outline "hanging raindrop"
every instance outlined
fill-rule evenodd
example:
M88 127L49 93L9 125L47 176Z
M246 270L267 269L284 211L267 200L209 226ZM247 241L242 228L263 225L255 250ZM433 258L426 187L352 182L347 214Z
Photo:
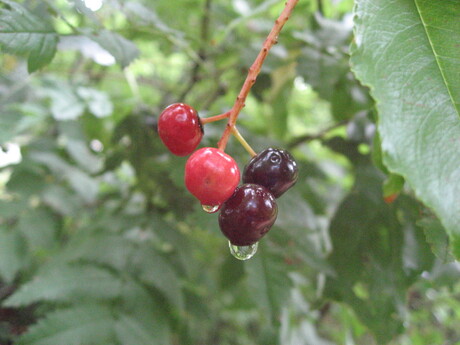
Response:
M253 257L257 251L258 246L258 242L248 246L238 246L234 245L229 242L229 246L231 254L237 259L240 260L247 260Z
M220 208L220 205L202 205L202 209L206 212L209 213L213 213L217 212Z

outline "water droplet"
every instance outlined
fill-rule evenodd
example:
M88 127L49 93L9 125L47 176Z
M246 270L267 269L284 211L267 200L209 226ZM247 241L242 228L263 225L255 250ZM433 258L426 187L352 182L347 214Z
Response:
M234 245L229 242L229 246L231 254L237 259L240 260L247 260L253 257L257 251L258 246L258 242L248 246L238 246Z
M220 205L202 205L202 209L206 212L209 213L213 213L217 212L220 208Z

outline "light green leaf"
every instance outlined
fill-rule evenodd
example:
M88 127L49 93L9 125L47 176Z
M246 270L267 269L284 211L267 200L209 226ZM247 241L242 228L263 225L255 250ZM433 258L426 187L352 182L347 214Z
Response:
M111 344L114 340L114 336L113 325L115 321L110 309L104 306L91 304L76 307L66 310L58 310L48 314L45 319L40 320L37 324L33 326L23 335L17 341L17 345L60 345L105 344Z
M59 121L74 120L83 115L85 108L85 104L83 100L79 98L75 91L71 86L64 82L60 81L53 81L48 83L46 90L47 96L49 96L51 100L51 112L54 118Z
M106 117L112 114L113 110L113 105L108 96L107 93L91 88L83 87L79 87L76 91L79 96L86 102L90 112L97 117L101 118Z
M36 162L46 165L56 176L63 177L68 181L71 186L84 201L90 203L95 201L98 191L98 182L82 171L71 165L66 162L58 156L48 152L33 152L30 156Z
M18 113L9 111L4 109L0 109L2 111L2 115L0 117L0 144L3 144L8 141L15 137L17 133L19 124L21 121L21 117Z
M116 33L107 30L103 30L96 35L89 37L94 41L109 52L123 68L127 67L132 61L138 57L139 51L135 44Z
M79 301L90 298L105 299L119 297L122 285L122 281L106 270L94 267L87 266L67 265L57 265L59 266L46 267L31 281L23 285L10 297L3 304L11 306L23 306L40 301Z
M358 0L355 9L355 39L352 48L352 63L355 73L362 82L371 87L372 94L376 101L379 114L379 126L384 162L391 171L403 176L419 198L436 212L451 238L456 256L460 257L460 155L459 83L459 72L460 50L457 45L460 40L460 5L459 1L385 0Z
M31 73L50 63L55 55L58 37L54 29L47 19L38 16L17 3L9 0L2 0L2 2L9 6L9 9L0 9L0 43L6 52L28 56L28 71Z

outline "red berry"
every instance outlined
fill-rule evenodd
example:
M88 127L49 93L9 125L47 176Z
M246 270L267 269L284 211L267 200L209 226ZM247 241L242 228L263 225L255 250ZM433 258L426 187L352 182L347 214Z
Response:
M278 210L275 198L268 189L262 186L254 184L244 184L235 190L234 194L223 204L219 217L219 225L222 232L229 240L233 245L242 246L248 246L253 244L260 240L270 229L277 217Z
M191 155L188 160L185 167L185 184L188 190L204 205L214 206L222 204L231 196L238 184L240 179L240 171L234 159L222 151L216 148L207 147L198 150Z
M193 108L188 105L181 103L175 103L167 107L161 114L158 121L158 132L161 139L167 148L174 154L180 156L185 156L193 152L201 141L203 135L203 131L198 114Z

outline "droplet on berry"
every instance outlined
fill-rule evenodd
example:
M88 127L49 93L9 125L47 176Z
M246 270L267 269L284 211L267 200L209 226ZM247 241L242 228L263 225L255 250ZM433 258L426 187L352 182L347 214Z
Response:
M219 225L222 232L230 241L233 245L240 246L249 246L259 241L270 229L276 219L278 210L275 198L265 187L253 184L244 184L237 188L233 194L222 206L219 216Z
M216 148L206 147L196 151L188 158L185 168L185 184L190 193L196 197L200 201L202 205L213 206L218 206L225 202L233 193L239 182L240 178L240 171L234 159L222 151Z
M261 185L267 188L277 198L279 197L291 187L295 184L298 178L298 169L296 161L288 151L280 149L271 148L267 148L251 159L249 163L245 167L243 174L243 183L253 183Z
M167 107L160 115L158 122L158 132L161 139L167 148L174 154L180 156L185 156L193 152L201 141L203 134L202 126L197 111L190 106L182 103L175 103Z
M209 213L213 213L217 212L220 208L221 205L202 205L202 209L206 212Z
M233 245L229 240L228 245L229 243L230 252L236 259L241 260L247 260L251 258L256 254L258 247L258 242L248 246L239 246Z

